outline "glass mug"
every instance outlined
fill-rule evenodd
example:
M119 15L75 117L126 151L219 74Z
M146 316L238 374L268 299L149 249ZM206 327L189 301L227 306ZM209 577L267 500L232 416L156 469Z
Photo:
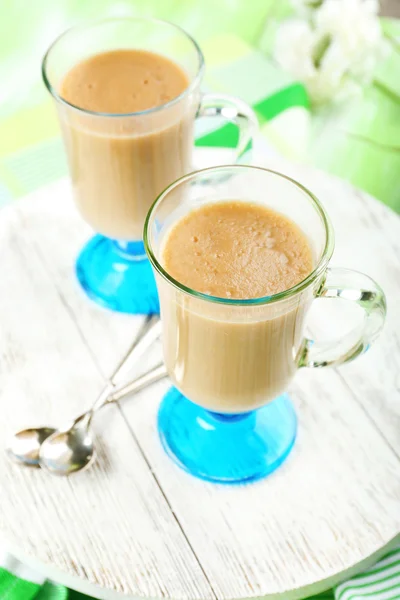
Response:
M144 234L145 247L156 276L163 330L163 354L168 373L175 387L168 392L161 403L158 418L159 433L166 452L182 467L194 475L211 481L234 483L259 479L275 470L288 455L295 441L297 424L296 415L285 391L299 368L335 365L352 360L368 348L383 326L386 310L385 296L378 285L366 275L346 269L327 268L335 245L333 231L322 205L306 188L288 177L270 170L255 167L235 165L217 167L189 174L171 185L158 197L147 217ZM253 202L273 209L293 220L307 236L313 252L314 269L305 279L290 289L271 296L245 300L213 297L190 289L173 278L164 268L162 254L166 235L177 220L192 210L206 204L232 199ZM363 326L338 342L320 343L304 337L304 323L311 304L315 298L339 298L357 303L365 312Z
M223 95L211 94L201 95L200 88L204 71L204 59L198 44L180 28L167 22L149 18L115 18L68 30L55 41L44 57L42 71L45 84L55 100L66 149L76 202L81 215L98 234L90 240L79 255L76 268L78 280L89 297L108 308L127 313L153 313L159 310L157 293L153 275L145 254L142 239L145 216L158 194L170 183L192 170L192 151L194 140L194 122L197 117L218 116L235 123L239 130L237 159L248 149L258 122L251 108L239 99ZM154 108L130 114L107 114L81 109L61 98L59 89L65 74L76 64L95 54L120 49L137 49L161 53L183 68L189 79L189 86L180 96Z

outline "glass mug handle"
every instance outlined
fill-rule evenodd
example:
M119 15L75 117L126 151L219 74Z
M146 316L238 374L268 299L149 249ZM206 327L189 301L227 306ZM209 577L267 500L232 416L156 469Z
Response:
M367 350L380 333L384 323L386 312L386 300L383 292L376 282L366 275L352 270L341 268L329 268L327 272L325 281L317 293L316 298L336 298L353 302L362 308L365 313L364 322L360 328L356 328L339 340L329 342L319 343L311 339L306 338L299 359L299 367L310 367L315 368L327 366L336 366L351 361Z
M258 121L256 115L250 106L240 99L230 95L209 93L202 96L199 109L196 118L207 117L221 117L237 126L239 131L239 138L236 150L235 162L238 162L248 149L258 129Z

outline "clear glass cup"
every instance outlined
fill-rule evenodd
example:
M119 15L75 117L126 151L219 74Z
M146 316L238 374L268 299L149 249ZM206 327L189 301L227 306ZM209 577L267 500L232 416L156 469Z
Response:
M165 450L182 467L194 475L211 481L234 483L259 479L276 469L288 455L295 441L297 425L296 415L286 391L298 368L337 365L352 360L368 348L383 326L386 310L385 296L379 286L366 275L350 270L327 267L335 245L333 231L324 208L311 192L295 181L281 174L262 168L236 165L217 167L189 174L171 185L160 195L147 216L144 234L145 247L155 273L159 293L163 335L164 361L174 386L163 399L158 416L159 433ZM290 289L272 296L245 300L214 297L197 292L175 280L163 266L162 250L166 234L178 219L192 210L206 204L232 199L252 202L269 207L288 217L298 225L308 238L313 252L314 269L305 279ZM365 317L362 325L338 341L321 343L305 337L304 326L308 311L315 298L338 298L355 303L363 309Z
M84 247L77 260L76 270L79 281L89 297L108 308L129 313L153 313L159 310L157 293L153 275L143 247L142 234L145 217L149 208L157 196L168 184L192 170L192 150L194 142L194 122L197 117L222 117L236 124L239 130L237 157L241 156L250 145L252 136L258 124L252 109L239 99L217 94L201 94L200 88L204 71L204 58L198 45L188 34L173 24L150 18L116 18L97 22L68 30L55 41L44 57L42 71L45 84L55 100L65 144L76 203L82 216L98 234ZM67 102L60 96L60 87L66 73L76 64L95 54L118 49L140 49L164 55L183 68L189 78L189 86L180 96L154 108L130 114L105 114L82 109Z

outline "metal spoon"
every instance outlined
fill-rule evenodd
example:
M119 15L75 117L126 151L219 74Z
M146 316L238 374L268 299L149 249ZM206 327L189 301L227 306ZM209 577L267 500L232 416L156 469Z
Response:
M39 450L39 460L40 466L55 475L67 476L87 468L94 462L96 455L94 441L90 431L91 423L94 413L109 404L119 400L128 394L132 394L165 377L167 373L165 366L161 363L132 382L118 387L112 394L104 392L100 395L93 408L80 416L69 426L62 430L57 431L44 440Z
M129 373L139 357L142 356L151 345L159 336L161 331L161 324L158 316L151 314L145 321L138 333L132 345L125 356L119 364L113 375L107 383L102 393L93 406L91 410L95 410L100 399L104 399L103 394L108 394L112 392L115 384ZM41 427L37 428L31 428L20 431L13 435L6 449L8 456L14 461L20 464L32 467L39 467L39 452L41 444L51 435L55 433L57 429L53 427Z
M57 429L49 427L40 427L38 428L30 428L20 431L13 435L9 442L6 452L10 459L22 465L33 467L39 467L39 449L44 440L54 433Z

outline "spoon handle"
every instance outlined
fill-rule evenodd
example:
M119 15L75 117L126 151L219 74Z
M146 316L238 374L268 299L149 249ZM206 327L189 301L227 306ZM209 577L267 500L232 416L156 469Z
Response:
M110 378L110 383L114 385L118 384L118 379L125 378L132 369L136 362L138 357L142 356L153 343L155 341L160 337L161 331L161 322L158 315L150 315L145 320L128 352L119 364Z
M107 403L115 402L130 394L138 392L144 388L162 379L167 376L167 371L164 364L162 362L134 380L128 383L116 387L107 399Z
M92 414L102 407L108 402L108 398L115 388L122 376L126 377L138 360L161 334L161 322L158 315L151 315L146 318L133 343L107 382L104 388L92 406L87 412L88 418L91 419ZM80 420L84 415L82 415L76 420Z
M132 381L114 387L110 382L103 390L91 409L77 417L70 428L79 426L88 428L90 426L93 416L105 406L118 401L126 396L137 392L167 376L167 371L164 363L160 363Z

